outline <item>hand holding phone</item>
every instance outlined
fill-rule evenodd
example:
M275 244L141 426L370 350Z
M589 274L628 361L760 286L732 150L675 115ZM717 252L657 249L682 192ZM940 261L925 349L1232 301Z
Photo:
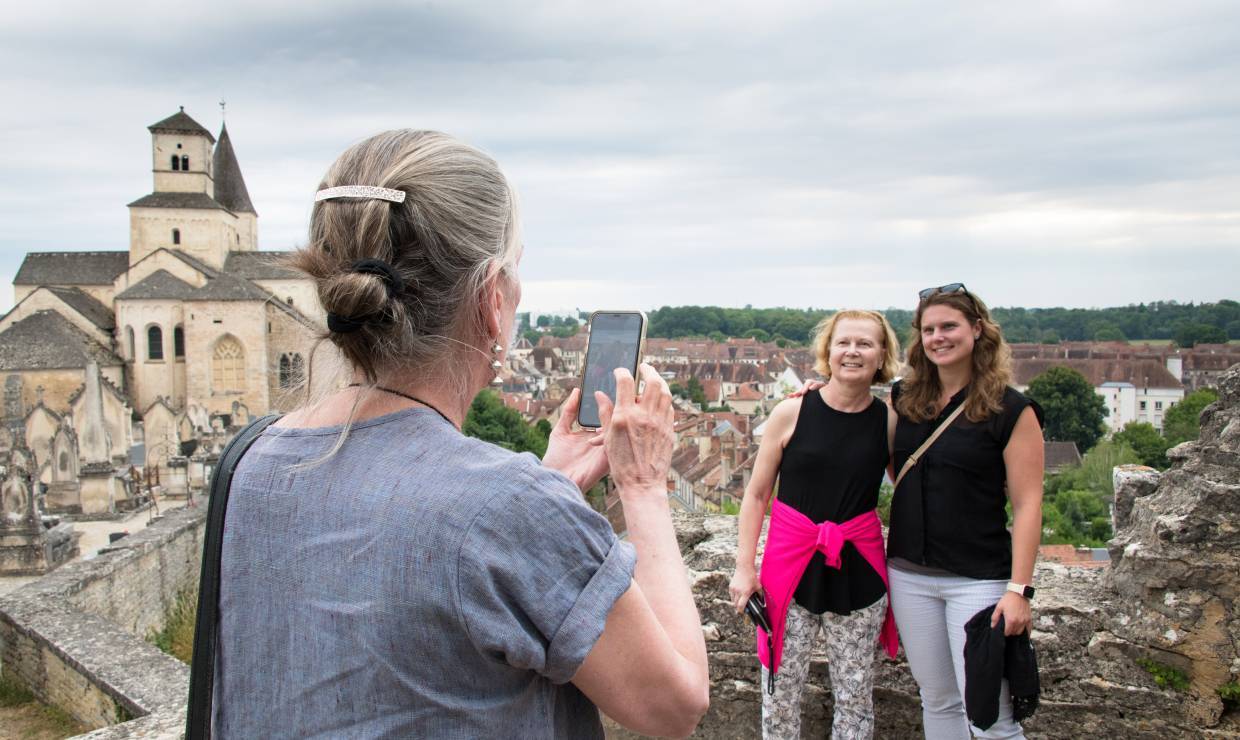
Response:
M614 404L616 399L616 384L614 371L619 368L625 368L634 378L638 377L638 366L641 360L646 330L646 315L639 311L596 311L589 318L589 341L581 378L581 398L577 418L579 425L586 428L599 428L601 424L595 392L601 390Z

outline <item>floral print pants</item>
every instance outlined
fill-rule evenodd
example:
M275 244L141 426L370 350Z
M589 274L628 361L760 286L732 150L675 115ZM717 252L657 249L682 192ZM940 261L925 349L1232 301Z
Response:
M825 635L825 646L834 701L834 713L831 737L835 740L870 739L874 731L873 698L873 666L878 635L886 615L887 599L886 594L874 604L844 616L830 612L814 615L793 601L787 613L782 655L773 695L767 692L767 668L761 668L761 687L763 693L762 726L764 740L796 740L800 738L802 690L807 677L812 652L819 630Z

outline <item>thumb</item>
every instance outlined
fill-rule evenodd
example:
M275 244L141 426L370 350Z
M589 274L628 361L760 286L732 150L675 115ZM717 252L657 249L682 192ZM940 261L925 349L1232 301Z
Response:
M614 410L614 406L609 397L603 391L595 391L595 398L598 405L600 424L600 432L604 432L609 428L612 416Z
M567 433L571 432L572 425L577 416L580 403L580 389L574 388L570 393L563 405L559 419L556 425L556 431Z

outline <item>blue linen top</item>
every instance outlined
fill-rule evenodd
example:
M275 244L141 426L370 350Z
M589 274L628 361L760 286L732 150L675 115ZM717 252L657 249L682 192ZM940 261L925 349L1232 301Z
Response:
M323 464L298 468L329 453L342 427L307 429L269 427L244 456L233 479L223 545L219 635L212 731L217 738L342 737L603 737L597 708L570 681L601 634L612 605L630 586L636 561L632 546L617 539L605 518L589 508L575 485L530 454L517 454L461 434L432 411L414 408L354 424L343 446Z

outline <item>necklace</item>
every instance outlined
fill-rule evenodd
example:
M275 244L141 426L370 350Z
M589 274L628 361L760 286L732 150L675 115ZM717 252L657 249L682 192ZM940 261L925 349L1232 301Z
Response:
M445 414L432 404L407 393L398 390L380 386L372 386L377 390L402 397L415 402L424 406L435 412L455 429L456 426ZM362 383L352 383L347 387L362 387Z

